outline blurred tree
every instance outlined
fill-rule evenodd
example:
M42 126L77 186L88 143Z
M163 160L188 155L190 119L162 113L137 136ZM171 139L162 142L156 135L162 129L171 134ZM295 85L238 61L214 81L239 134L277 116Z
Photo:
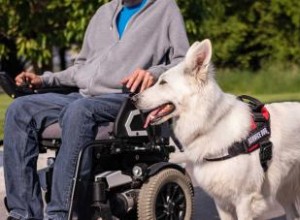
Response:
M205 38L209 38L213 41L215 60L218 66L251 68L252 69L258 69L265 64L269 62L287 62L299 64L300 54L300 1L296 0L270 0L266 1L254 0L238 0L240 1L225 0L221 1L217 0L203 0L198 2L190 0L182 4L183 6L188 5L189 10L183 9L183 13L187 18L187 29L192 35L194 40L196 35L200 39ZM181 0L177 1L181 4Z
M210 12L211 8L210 4L210 0L176 0L177 3L180 9L184 19L187 32L188 32L190 42L193 42L202 38L201 34L204 31L202 23L209 17Z
M13 56L17 57L21 60L30 60L33 66L37 69L49 68L51 65L52 51L53 45L63 49L74 43L78 43L82 41L83 35L88 22L99 6L109 0L96 0L92 1L78 0L80 1L64 0L60 1L54 0L0 0L0 55L2 63L7 64Z
M237 1L227 0L176 0L183 14L191 43L208 37L213 41L214 49L214 60L218 66L251 68L258 69L265 63L271 61L292 62L297 63L300 58L300 1L296 0L241 0ZM13 63L17 60L30 60L36 68L43 69L51 66L52 50L53 46L59 47L62 59L64 55L64 50L73 44L80 45L88 22L99 6L110 0L19 0L0 0L0 57L3 63ZM14 64L14 68L19 69L18 65ZM24 62L19 62L21 67Z

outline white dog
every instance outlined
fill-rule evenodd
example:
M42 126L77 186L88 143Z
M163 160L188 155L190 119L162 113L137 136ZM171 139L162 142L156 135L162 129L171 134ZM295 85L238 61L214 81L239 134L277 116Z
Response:
M137 95L134 99L138 108L142 109L153 110L146 123L158 124L172 117L175 123L174 132L184 147L184 153L175 153L171 160L177 163L191 163L193 168L193 177L202 188L214 198L221 219L232 219L247 220L258 218L266 209L268 205L278 201L284 208L288 219L299 219L299 208L296 204L300 197L300 104L288 102L265 105L270 114L271 135L270 140L273 144L273 157L268 163L268 168L265 173L260 163L259 149L247 154L242 154L222 161L207 161L206 158L212 158L224 155L230 146L247 138L251 130L252 113L248 104L229 94L224 93L217 84L214 78L213 69L210 62L212 53L211 42L207 40L193 44L187 53L184 61L161 75L154 86Z

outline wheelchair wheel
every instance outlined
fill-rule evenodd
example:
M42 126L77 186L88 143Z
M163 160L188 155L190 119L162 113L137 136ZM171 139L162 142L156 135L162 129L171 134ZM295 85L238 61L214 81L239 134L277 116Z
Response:
M187 177L181 172L175 169L168 168L149 178L149 180L145 183L143 185L140 191L138 201L137 207L138 217L139 220L171 220L175 219L182 220L190 220L192 216L192 212L193 206L192 198L193 194L192 185L188 177Z

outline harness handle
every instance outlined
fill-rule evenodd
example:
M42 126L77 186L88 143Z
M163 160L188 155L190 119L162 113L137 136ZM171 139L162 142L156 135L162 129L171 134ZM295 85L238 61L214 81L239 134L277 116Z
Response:
M240 100L250 105L251 109L255 112L260 112L261 108L265 105L263 103L259 101L259 100L247 95L239 95L241 96L236 97Z

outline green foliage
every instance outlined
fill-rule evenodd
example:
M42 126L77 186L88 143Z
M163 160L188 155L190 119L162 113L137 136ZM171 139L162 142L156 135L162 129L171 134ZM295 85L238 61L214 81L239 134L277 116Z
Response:
M0 92L0 140L4 139L3 138L3 133L4 123L5 113L7 108L12 101L12 99L8 96L4 94L1 94Z
M182 12L186 20L186 26L192 42L196 39L210 38L213 42L215 58L217 66L236 67L258 69L265 64L271 62L289 62L298 63L300 58L300 1L296 0L269 0L265 1L257 0L238 0L240 1L225 0L221 1L217 0L200 0L202 1L193 0L185 1L177 0L178 4L182 6Z
M214 60L217 65L223 67L237 67L257 69L269 62L283 62L297 63L300 58L300 0L241 0L237 1L227 0L176 0L184 17L187 31L191 43L208 37L212 40L214 48ZM21 0L0 0L0 58L9 56L9 52L15 48L18 56L32 61L37 66L41 67L51 61L52 51L52 46L63 47L68 47L72 44L80 45L82 41L84 32L91 17L100 6L110 0Z
M74 43L78 43L82 41L83 35L88 22L99 6L109 0L80 1L64 0L60 1L54 0L0 0L0 57L6 56L11 48L8 46L7 41L11 42L17 46L17 55L27 60L31 60L36 66L41 67L45 64L49 64L52 56L52 46L67 47Z

